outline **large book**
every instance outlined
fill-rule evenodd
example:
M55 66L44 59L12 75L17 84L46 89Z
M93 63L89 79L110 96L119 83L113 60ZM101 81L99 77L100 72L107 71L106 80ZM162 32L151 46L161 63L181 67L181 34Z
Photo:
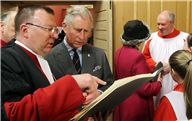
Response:
M161 66L160 68L153 73L136 75L136 76L129 77L117 80L105 91L102 94L89 104L84 107L78 114L74 116L71 120L76 121L80 121L84 119L97 113L97 112L104 111L112 109L123 101L138 89L145 83L150 81L157 77L160 72L161 72L162 68Z

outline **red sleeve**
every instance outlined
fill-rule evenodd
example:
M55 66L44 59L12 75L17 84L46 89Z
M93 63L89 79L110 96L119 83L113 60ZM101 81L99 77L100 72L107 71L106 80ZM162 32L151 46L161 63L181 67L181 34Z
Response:
M4 105L7 116L8 117L10 121L67 121L71 118L79 111L75 110L83 103L85 99L82 94L81 90L74 79L71 76L67 75L57 80L56 82L49 86L44 88L40 88L33 93L34 94L29 94L23 97L21 101L15 102L5 102Z
M161 83L156 81L154 82L148 82L143 85L138 91L139 94L144 96L147 97L155 96L159 94L161 87Z
M156 63L152 58L150 52L149 48L150 49L149 47L151 40L152 39L148 40L145 44L143 51L143 53L148 65L150 68L151 72L152 72L156 64Z
M174 111L169 101L166 97L163 97L156 111L155 110L154 121L176 121L177 119Z
M154 96L158 94L161 88L161 84L158 82L150 82L146 83L137 91L140 95L148 97ZM139 54L141 55L138 55L136 60L135 61L132 71L134 75L149 73L150 71L145 59L143 55L144 54Z

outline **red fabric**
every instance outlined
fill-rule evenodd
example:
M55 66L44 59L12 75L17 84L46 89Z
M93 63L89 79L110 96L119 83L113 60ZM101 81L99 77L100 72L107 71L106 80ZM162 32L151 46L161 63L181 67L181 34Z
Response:
M4 103L6 114L10 121L67 121L72 117L78 112L76 109L79 106L85 101L85 99L82 94L81 90L74 79L70 76L68 75L59 79L54 83L50 86L44 88L40 88L33 93L34 94L29 94L23 97L23 99L18 102L6 102Z
M115 108L114 111L114 121L148 121L152 120L153 110L154 112L153 97L155 95L157 95L160 90L161 86L159 82L155 82L151 83L150 82L145 84L138 90L129 97ZM120 79L126 77L133 76L139 74L149 73L149 69L144 57L139 51L133 48L129 48L125 46L123 46L123 47L117 50L114 57L115 67L115 73L116 79Z
M176 29L174 29L173 32L167 35L163 36L162 35L159 31L158 33L158 36L162 38L173 38L180 34L180 31Z
M161 101L156 111L155 110L154 121L176 121L177 119L174 111L171 104L168 99L168 98L164 96L161 100ZM174 90L177 91L183 92L183 85L180 84L176 86Z
M2 40L0 40L0 48L1 48L7 45L7 43Z
M145 47L143 51L144 56L146 60L146 62L147 62L151 72L153 71L156 64L156 63L152 58L150 52L149 48L150 50L149 46L151 41L150 39L148 42L147 40L147 44L146 42Z
M32 53L23 47L19 45L17 46L19 46L27 53L36 65L39 69L43 75L44 75L47 80L48 81L49 81L46 76L42 69L38 60L36 56Z

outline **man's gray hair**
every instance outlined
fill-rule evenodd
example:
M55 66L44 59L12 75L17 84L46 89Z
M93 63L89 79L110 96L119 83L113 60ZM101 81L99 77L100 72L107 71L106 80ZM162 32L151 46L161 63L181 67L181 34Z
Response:
M93 25L93 18L90 12L86 7L78 5L75 5L71 7L72 8L67 9L67 13L65 17L63 22L67 25L70 25L72 23L74 16L78 15L82 17L83 19L87 19L87 16L92 24L91 27L92 29Z
M168 11L170 21L174 22L175 20L175 14L172 12Z
M6 22L10 20L12 16L15 17L17 13L16 9L15 11L12 10L11 11L8 11L1 14L1 20L2 22ZM14 19L14 18L13 18ZM13 21L14 21L14 20Z

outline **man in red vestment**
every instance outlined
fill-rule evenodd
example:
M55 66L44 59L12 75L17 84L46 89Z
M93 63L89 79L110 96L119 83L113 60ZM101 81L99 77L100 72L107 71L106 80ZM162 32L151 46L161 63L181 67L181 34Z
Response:
M47 62L44 58L45 55L51 51L53 44L55 40L58 36L58 29L57 29L53 10L47 7L41 6L28 6L19 11L16 16L15 21L15 27L16 37L15 41L11 43L5 47L1 49L2 58L1 59L1 95L2 99L1 104L1 115L3 121L67 121L71 119L78 111L79 107L86 101L86 97L97 92L98 83L99 84L105 85L106 83L96 77L92 76L88 74L76 75L67 75L55 81L50 70L49 64Z

